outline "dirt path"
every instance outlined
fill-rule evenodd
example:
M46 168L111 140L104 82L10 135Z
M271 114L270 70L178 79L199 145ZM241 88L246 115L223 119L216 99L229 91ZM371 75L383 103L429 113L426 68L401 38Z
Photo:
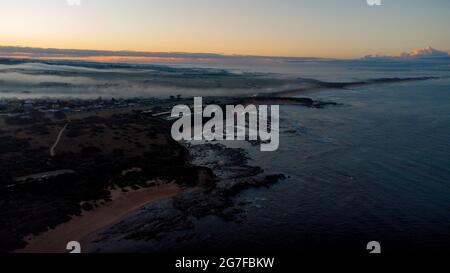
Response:
M92 240L98 232L111 226L118 222L131 212L136 210L151 202L161 199L171 197L181 193L184 189L173 183L157 186L156 188L140 189L135 191L123 192L119 190L112 191L112 201L90 211L83 212L81 216L74 217L68 222L62 224L53 229L36 236L30 236L26 238L28 245L23 249L15 251L21 253L67 253L66 246L69 241L77 241L81 243L82 248Z
M55 156L55 149L60 141L61 138L69 123L67 123L60 131L58 134L57 138L55 142L51 148L50 149L50 156L53 157Z

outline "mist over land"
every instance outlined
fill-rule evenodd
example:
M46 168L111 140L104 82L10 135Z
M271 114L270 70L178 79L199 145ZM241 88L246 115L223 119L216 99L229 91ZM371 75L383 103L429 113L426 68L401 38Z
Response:
M367 81L382 83L382 79L393 78L412 78L449 76L450 72L450 58L447 52L434 49L430 47L395 56L369 55L359 59L298 58L251 56L231 56L216 54L178 53L157 53L122 51L106 51L49 49L14 47L0 47L0 97L36 98L41 97L77 97L81 98L106 97L166 97L172 95L195 96L233 96L237 95L250 96L260 94L272 94L289 90L298 90L305 89L305 85L311 86L311 79L316 80L314 87L327 88L334 87L329 84L319 84L325 82L349 84Z

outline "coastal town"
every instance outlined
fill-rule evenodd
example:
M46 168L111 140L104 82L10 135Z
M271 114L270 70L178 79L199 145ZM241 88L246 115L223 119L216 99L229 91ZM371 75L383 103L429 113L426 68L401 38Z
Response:
M161 101L154 98L148 98L144 99L140 98L121 98L117 99L113 98L109 99L104 99L100 97L96 99L78 99L74 98L60 99L51 98L29 99L20 99L14 98L0 99L0 116L6 117L21 116L26 115L32 112L51 113L63 112L63 113L86 112L120 108L130 108L140 106L150 106Z

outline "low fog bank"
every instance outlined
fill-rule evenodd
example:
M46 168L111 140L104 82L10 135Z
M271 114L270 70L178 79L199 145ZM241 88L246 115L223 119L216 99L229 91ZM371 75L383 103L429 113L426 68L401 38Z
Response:
M206 64L202 67L195 63L187 63L174 65L117 63L56 60L16 59L0 58L0 97L14 98L67 97L86 98L105 97L103 98L138 97L200 96L249 96L281 93L287 90L306 90L312 85L314 89L332 87L337 84L359 83L363 81L378 79L434 77L445 77L450 75L450 64L445 58L437 60L405 61L380 59L342 60L305 59L299 60L254 60L254 62L234 63L219 62Z

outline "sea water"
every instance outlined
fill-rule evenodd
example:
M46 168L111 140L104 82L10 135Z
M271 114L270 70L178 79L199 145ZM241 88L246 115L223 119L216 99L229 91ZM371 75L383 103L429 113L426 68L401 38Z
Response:
M252 159L249 164L263 167L266 174L283 173L288 177L272 186L247 190L239 194L234 201L244 211L239 221L225 221L214 215L193 221L195 225L189 240L179 241L174 239L180 234L175 232L158 241L128 243L121 251L157 252L196 251L200 253L211 253L223 251L237 254L247 251L251 253L318 253L331 254L354 253L365 254L368 241L379 241L384 253L404 254L417 253L430 255L450 251L450 79L382 85L343 90L324 90L301 95L324 101L335 101L341 105L318 109L286 104L280 108L280 146L278 151L270 153L261 153L257 146L242 145Z
M197 228L203 236L200 242L187 243L185 247L199 246L208 249L245 249L332 253L332 251L366 252L366 244L370 241L379 241L384 252L407 253L435 253L450 250L450 79L366 87L348 90L325 90L308 94L311 98L337 102L342 105L317 109L291 105L281 107L280 149L273 153L262 153L250 145L247 149L254 165L262 166L267 173L284 173L287 179L267 188L251 189L239 195L235 201L244 205L245 217L242 223L231 223L213 219L199 221Z

